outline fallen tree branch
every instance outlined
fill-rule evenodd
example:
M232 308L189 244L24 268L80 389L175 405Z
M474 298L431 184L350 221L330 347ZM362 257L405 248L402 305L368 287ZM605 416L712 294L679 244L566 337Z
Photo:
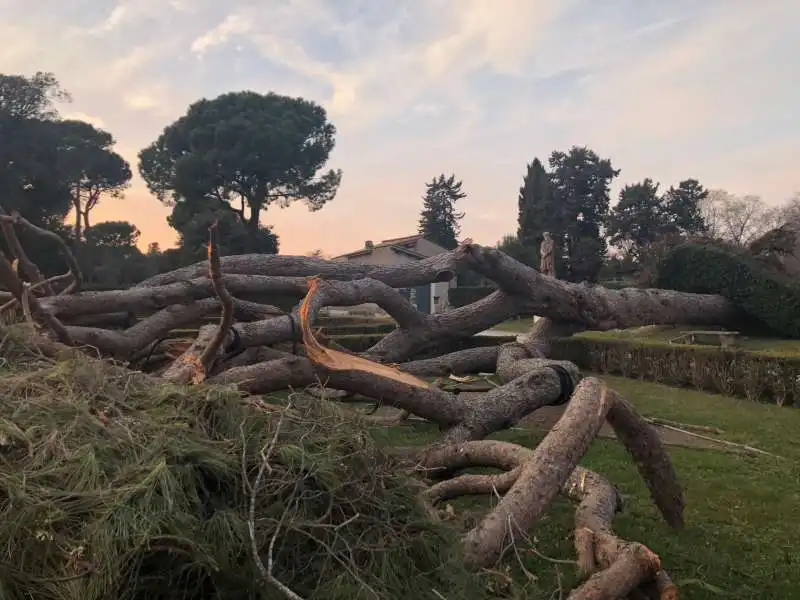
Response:
M320 309L333 301L334 297L346 295L340 293L344 285L337 283L329 284L319 279L315 278L310 281L308 293L298 309L299 322L306 353L311 361L332 371L360 371L403 384L424 389L432 388L427 382L389 366L327 348L319 344L312 331L311 327ZM395 291L376 282L378 286L383 301L394 309L398 318L408 322L424 322L421 314L417 312ZM348 283L345 291L352 292L351 287L362 282L371 284L373 280ZM353 298L352 294L347 294L346 300L358 303L361 298ZM363 291L356 288L355 294L360 297ZM389 295L388 291L392 292L396 297Z
M427 351L446 349L454 342L468 338L495 325L515 316L521 312L523 303L519 297L510 296L501 291L497 291L469 305L446 312L427 316L424 327L399 327L386 335L363 355L378 362L395 363L407 361L414 356Z
M151 288L142 288L136 287L124 290L88 292L66 296L57 296L44 299L44 306L61 318L75 317L84 315L103 314L118 312L142 312L159 310L174 304L183 304L215 296L214 285L208 276L193 279ZM231 294L239 298L262 298L271 295L287 295L301 298L307 293L307 279L298 277L278 277L258 275L238 275L222 274L222 282Z
M428 359L423 359L400 363L395 366L406 372L419 376L440 376L459 375L495 371L499 350L498 346L484 346L486 347L473 348L457 351Z
M218 227L216 222L209 227L208 258L208 265L209 277L222 309L219 326L202 327L195 343L175 361L162 376L167 380L178 383L199 383L205 379L231 331L234 315L234 299L224 285L220 268L219 248L217 239Z
M15 297L24 307L29 307L30 319L36 324L50 330L59 342L70 346L73 342L66 328L55 316L43 309L35 295L29 293L25 284L21 281L16 272L6 258L0 252L0 281Z
M209 370L224 342L233 323L234 314L234 300L224 285L221 272L218 239L218 225L216 221L209 229L208 257L209 273L215 292L221 303L222 311L220 322L215 335L211 342L205 349L201 355L200 362L202 369L203 379Z
M514 530L524 533L540 518L586 451L599 430L611 405L606 387L598 379L586 378L577 387L567 408L556 427L552 429L524 463L519 478L500 502L465 538L466 561L473 567L489 566L497 561L507 541L509 522Z
M622 501L616 489L603 478L590 470L577 465L558 489L561 493L579 504L575 516L575 544L580 575L590 578L569 596L574 600L612 600L623 597L640 586L657 588L660 593L675 593L675 587L668 575L661 569L660 560L646 546L621 540L613 533L612 524L615 515L622 510ZM449 467L488 466L507 469L506 473L483 475L463 475L438 483L423 491L422 500L431 515L437 517L434 506L447 500L466 495L490 494L501 495L513 489L535 452L526 448L505 442L481 441L464 444L457 451L446 456L445 461ZM505 525L524 537L524 530L509 512ZM676 595L662 597L676 599Z
M34 284L44 289L45 293L49 295L53 294L52 288L35 264L29 258L18 238L12 222L2 206L0 206L0 217L8 217L0 219L0 227L8 245L9 250L18 263L20 267L32 284Z
M717 427L692 424L688 424L671 420L653 417L646 417L645 420L653 425L662 426L667 426L684 430L721 435L725 431Z
M88 346L121 360L129 360L142 350L158 340L165 338L174 329L193 325L219 309L219 302L215 297L183 305L179 304L171 305L136 323L123 331L117 331L95 327L75 326L66 326L67 331L77 344ZM266 335L262 336L269 344L291 338L291 326L280 327L280 320L285 323L286 319L271 319L265 322L277 321L275 330L267 330L273 334L273 341ZM239 318L248 318L262 306L234 300L234 315ZM240 327L245 328L252 323L241 323ZM259 331L263 332L263 325Z
M66 280L73 280L74 278L71 272L51 277L43 281L30 285L28 289L32 293L38 290L43 290L47 293L48 285L51 293L53 289L52 286ZM12 296L9 300L0 307L0 314L4 314L8 311L15 309L19 303L17 299Z
M40 236L53 240L57 244L67 263L68 267L74 278L73 283L73 291L80 291L83 279L82 272L78 263L71 251L66 241L60 236L54 232L44 229L33 224L22 216L18 211L12 211L11 215L0 214L0 221L21 226ZM37 283L44 279L38 269L28 260L26 255L25 259L38 274ZM24 250L21 255L25 255ZM18 257L22 262L22 257Z
M737 443L722 439L703 435L696 432L662 423L659 426L687 435L729 447L745 451L751 453L785 460L785 457L771 453L749 445Z
M463 250L469 267L496 282L501 289L524 300L524 313L542 316L560 323L569 323L593 330L623 329L646 324L679 324L718 325L734 321L740 313L731 302L720 296L684 293L670 290L630 288L616 290L585 284L574 284L543 275L536 270L517 261L497 249L468 244Z
M443 282L452 280L458 272L461 256L453 252L447 252L417 262L400 265L371 265L348 262L330 261L316 258L284 255L252 254L225 257L221 258L221 269L227 274L254 275L268 273L272 276L319 277L328 280L352 280L370 278L381 282L393 288L415 287L433 282ZM192 265L152 277L137 285L137 287L152 287L198 278L205 272L206 266L205 262L199 262Z
M612 405L607 416L608 422L612 427L618 439L627 450L648 487L652 498L665 520L672 527L680 530L684 525L684 495L673 465L657 431L636 411L632 405L614 390L608 391Z

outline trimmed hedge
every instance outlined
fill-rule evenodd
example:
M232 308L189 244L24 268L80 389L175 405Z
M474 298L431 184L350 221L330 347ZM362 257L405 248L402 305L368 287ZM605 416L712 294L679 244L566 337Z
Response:
M364 352L384 337L384 334L371 334L369 335L346 335L330 336L330 339L345 348L353 352ZM454 343L451 351L480 347L498 345L516 340L516 334L507 336L473 336L465 338ZM428 354L424 353L413 358L416 359L430 358Z
M719 294L731 300L746 314L759 320L777 332L793 338L800 338L800 286L771 274L756 261L736 255L714 246L694 244L685 244L677 247L658 264L658 287L696 293Z
M322 322L318 322L319 326L322 327L324 333L329 336L352 335L366 335L387 334L394 330L396 326L394 322L380 323L361 323L347 324L334 322L329 324Z
M675 386L692 388L718 394L741 397L749 400L773 402L779 405L800 406L800 356L788 357L736 350L724 350L714 347L672 345L664 343L621 340L599 340L575 336L551 341L551 358L571 361L583 370L651 381Z
M479 287L473 287L465 286L459 287L451 288L448 293L449 302L452 307L457 308L471 304L487 296L496 290L496 288L483 286Z

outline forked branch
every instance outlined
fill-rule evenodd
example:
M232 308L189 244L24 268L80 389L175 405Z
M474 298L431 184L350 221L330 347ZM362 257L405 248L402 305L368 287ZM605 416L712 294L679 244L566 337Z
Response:
M60 236L54 232L45 229L35 225L26 219L17 211L13 211L10 215L4 214L0 214L0 222L21 226L37 235L51 240L57 244L67 263L69 270L73 276L73 285L70 290L73 292L79 292L81 288L83 279L82 272L78 263L65 240ZM22 255L17 257L22 263L23 255L30 266L27 267L39 275L34 275L35 280L34 283L41 283L44 279L36 266L29 260L20 246L19 249ZM19 243L15 235L13 237Z

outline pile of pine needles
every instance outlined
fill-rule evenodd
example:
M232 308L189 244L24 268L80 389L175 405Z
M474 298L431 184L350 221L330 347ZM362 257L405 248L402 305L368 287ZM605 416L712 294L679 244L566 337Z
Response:
M366 427L334 404L289 396L281 400L244 398L236 390L205 385L180 387L74 351L54 361L44 357L29 343L23 327L0 329L0 599L83 600L149 599L230 600L286 597L288 589L305 598L343 599L484 598L486 594L461 564L458 540L446 523L432 523L416 500L419 489L409 477L409 470L387 458L375 445Z

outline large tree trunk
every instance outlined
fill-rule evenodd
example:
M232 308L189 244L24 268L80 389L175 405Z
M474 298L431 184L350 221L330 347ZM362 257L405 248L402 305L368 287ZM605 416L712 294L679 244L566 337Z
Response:
M62 343L83 346L146 370L153 354L168 355L172 350L159 348L174 329L187 326L223 307L221 326L204 326L196 339L183 343L176 360L155 372L172 381L234 385L247 395L292 388L315 389L329 399L367 398L437 424L442 435L435 444L414 452L415 461L425 467L431 485L422 496L434 517L436 503L463 494L502 493L502 501L463 538L466 560L477 569L495 564L511 540L521 540L547 510L559 492L581 503L576 516L576 549L587 582L569 597L613 599L648 585L673 590L658 558L642 545L621 541L610 526L619 501L612 485L578 464L606 420L635 462L665 520L675 528L683 525L683 497L675 472L657 434L626 401L596 378L582 379L575 364L546 359L546 346L533 339L497 347L450 351L456 342L523 312L544 317L531 337L559 335L581 329L603 330L649 324L729 324L738 314L725 298L660 290L629 289L614 291L595 286L572 284L544 276L494 249L469 244L408 266L361 265L294 256L248 255L219 258L214 250L211 263L201 263L156 276L129 290L50 296L40 299L30 317L55 332ZM312 326L324 306L351 306L375 302L394 319L398 327L361 355L340 351L323 342ZM498 290L480 301L445 313L430 315L418 313L396 289L451 279L468 267L497 282ZM557 427L534 449L485 439L491 434L512 426L541 406L569 403ZM436 386L429 377L494 370L499 385L476 400ZM136 313L144 319L122 331L90 324L118 313ZM269 305L270 297L289 295L303 301L288 315ZM19 298L24 294L11 269L0 269L7 286ZM472 466L495 467L502 473L490 475L459 475L459 471ZM43 345L53 352L52 340Z

